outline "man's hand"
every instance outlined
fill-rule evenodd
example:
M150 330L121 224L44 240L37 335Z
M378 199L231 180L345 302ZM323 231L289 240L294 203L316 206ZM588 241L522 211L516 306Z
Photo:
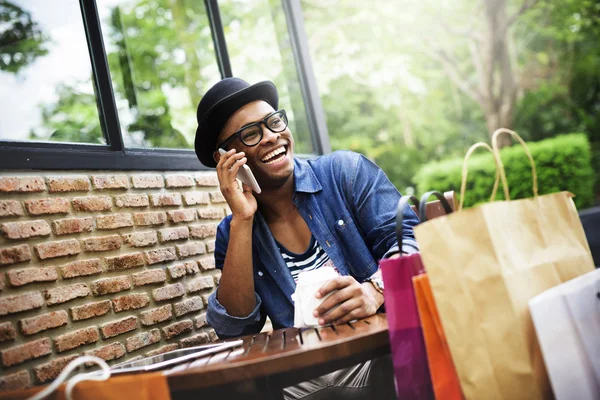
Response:
M331 323L338 324L342 324L352 320L365 318L375 314L384 301L383 295L376 290L371 283L367 282L360 284L352 276L341 276L327 282L316 293L316 298L322 298L331 292L338 290L325 300L314 310L313 315L319 318L319 324L323 325ZM331 311L337 304L338 307Z
M219 181L220 189L229 206L232 211L233 217L251 221L257 209L257 202L252 192L251 188L242 183L241 191L237 179L237 174L242 165L246 164L247 160L244 152L236 152L232 149L221 156L216 167L217 175Z

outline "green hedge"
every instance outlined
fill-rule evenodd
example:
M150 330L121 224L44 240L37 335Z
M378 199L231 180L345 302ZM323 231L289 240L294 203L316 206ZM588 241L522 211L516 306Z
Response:
M565 190L574 193L576 206L581 209L592 205L594 197L594 174L591 164L590 146L585 134L568 134L536 142L529 142L528 146L536 163L539 193L544 194ZM469 162L469 173L465 198L465 207L488 201L492 190L495 174L495 166L492 154L483 149L478 149ZM448 191L454 190L458 197L461 182L462 158L455 158L424 165L416 176L418 194L430 190ZM532 179L530 163L521 146L515 145L501 150L501 155L506 172L510 193L512 199L532 197ZM500 182L497 199L504 198Z

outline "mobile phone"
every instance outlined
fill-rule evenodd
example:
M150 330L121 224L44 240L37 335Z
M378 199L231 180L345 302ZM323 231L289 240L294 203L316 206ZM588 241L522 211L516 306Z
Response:
M261 189L258 184L251 170L248 166L244 164L238 171L237 178L251 188L255 192L260 195ZM225 149L219 148L219 153L223 156L226 152Z

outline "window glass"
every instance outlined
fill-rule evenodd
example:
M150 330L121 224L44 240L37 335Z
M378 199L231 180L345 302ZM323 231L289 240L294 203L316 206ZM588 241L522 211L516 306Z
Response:
M286 110L289 120L290 129L294 135L296 146L296 153L310 154L314 152L304 104L288 31L284 12L280 0L219 0L219 6L233 75L252 83L264 80L272 80L276 85L280 96L279 107Z
M0 140L32 141L53 141L98 144L107 144L101 129L94 89L91 64L78 0L63 0L57 4L53 1L41 0L0 0Z
M196 110L201 95L220 79L210 27L204 2L195 0L98 0L97 3L125 147L175 148L192 149L197 125Z

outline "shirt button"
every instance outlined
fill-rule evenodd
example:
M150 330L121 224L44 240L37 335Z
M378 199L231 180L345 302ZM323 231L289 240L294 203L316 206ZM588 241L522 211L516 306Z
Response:
M258 271L258 275L261 276L263 276L263 272L262 271Z
M343 226L344 225L344 221L342 220L338 220L337 223L339 226Z

